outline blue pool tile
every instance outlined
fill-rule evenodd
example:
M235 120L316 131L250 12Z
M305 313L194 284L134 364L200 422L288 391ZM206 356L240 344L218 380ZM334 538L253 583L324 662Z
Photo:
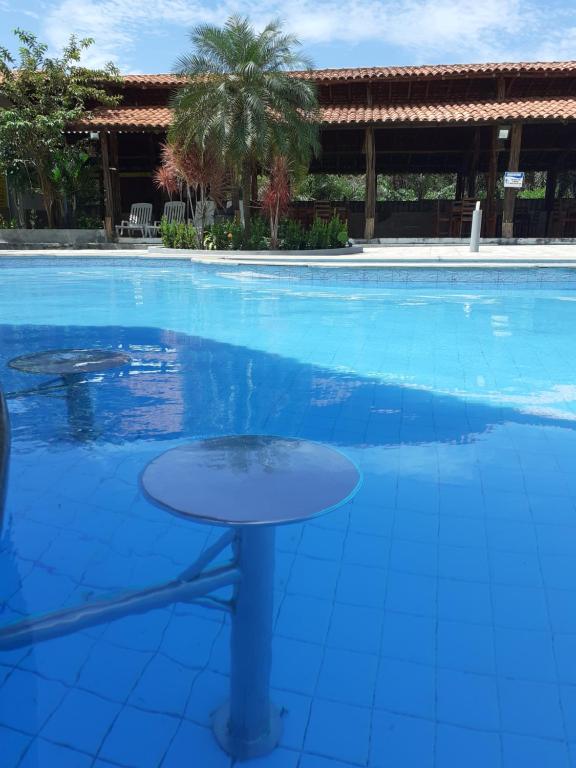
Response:
M491 570L493 582L497 584L534 587L541 587L543 583L539 558L536 554L498 551L491 551L490 556Z
M503 768L551 768L569 768L570 764L568 754L567 745L561 742L521 736L504 734L503 739Z
M435 578L416 574L391 572L388 578L388 583L386 601L386 609L390 611L410 613L425 616L435 616L437 611L437 582Z
M78 690L71 690L55 712L50 718L42 731L42 736L48 740L62 744L81 751L96 754L103 739L120 710L120 705L114 704L94 695Z
M436 646L436 625L433 619L409 614L387 613L384 622L382 646L382 654L393 658L422 663L433 664L435 660Z
M569 589L576 590L576 558L573 556L561 555L541 555L540 559L544 583L547 588Z
M330 559L338 561L341 560L344 543L345 535L343 531L326 529L311 525L305 525L302 537L298 547L298 554L324 559Z
M440 618L444 619L477 623L492 624L492 607L490 591L488 584L447 579L439 579L438 594L438 613Z
M324 560L298 555L294 560L287 586L287 592L312 597L326 599L333 599L336 589L340 570L338 561Z
M387 712L375 711L373 716L371 750L369 764L370 768L389 768L389 766L412 766L420 768L432 768L434 761L435 725L431 722L426 720L398 715Z
M215 640L220 635L221 627L217 622L197 615L181 615L174 613L163 636L161 651L175 661L191 668L199 668L206 665L210 657Z
M540 553L546 555L569 555L576 551L576 526L572 525L543 525L541 524L536 526L536 532L538 540ZM574 511L573 516L576 520L576 511Z
M165 757L161 764L163 768L182 768L192 762L202 760L206 768L231 768L232 761L218 746L211 729L200 726L184 721L180 725L177 732L168 749Z
M438 549L438 572L440 577L451 579L485 582L490 580L489 562L487 550L479 547L474 548L468 547L441 545Z
M376 656L348 651L328 648L325 653L316 692L319 697L362 706L371 706L376 680L378 661Z
M274 687L308 695L313 694L319 674L323 653L322 647L316 645L277 636L274 640L272 663L272 683Z
M390 543L389 539L377 536L360 533L350 532L346 538L343 558L345 563L350 563L381 568L386 565L388 558Z
M433 719L435 715L436 689L436 673L434 667L402 661L383 658L378 675L375 700L376 707L404 714Z
M43 676L60 681L68 685L74 684L92 650L95 640L85 635L77 633L70 636L43 642L34 647L31 653L21 662L20 666L32 671L36 671Z
M207 670L203 670L196 674L185 710L186 717L203 726L209 726L211 722L211 714L229 697L229 677Z
M437 482L428 482L415 480L412 478L403 478L401 477L398 482L397 493L397 508L404 510L408 510L416 512L423 512L427 514L437 514L439 507L439 486ZM433 433L429 436L433 439Z
M265 762L265 768L298 768L300 757L299 753L281 747L275 749L273 752L264 758L259 758L242 762L242 768L262 768Z
M367 762L369 749L371 712L369 708L363 708L341 703L317 699L313 702L305 744L305 750L329 757L355 763L363 764Z
M312 701L311 697L305 696L284 690L276 690L272 689L271 694L272 701L282 712L282 732L280 744L287 749L298 751L302 749L309 718Z
M114 723L101 748L100 754L103 758L135 768L155 768L169 746L178 726L178 720L158 713L152 714L130 707L125 707Z
M576 522L576 508L573 499L565 498L557 496L551 496L549 491L543 495L530 494L530 506L533 520L537 523L552 525L567 525L574 526Z
M342 563L336 593L337 602L366 607L384 608L387 582L387 573L384 569L369 567L347 563Z
M465 517L474 517L483 518L485 514L484 495L481 489L472 487L469 485L452 485L448 483L442 483L440 486L440 513L442 516L447 515L453 515Z
M558 671L558 679L563 683L576 684L576 635L570 635L558 634L554 636L554 642Z
M504 519L522 521L526 522L532 519L530 504L528 497L524 491L515 492L513 491L499 490L501 491L485 489L484 492L486 515L487 518L498 519Z
M159 654L152 659L143 672L130 696L130 703L138 707L171 714L181 714L184 709L194 681L199 672L182 666L168 658Z
M499 683L501 721L503 730L522 735L556 739L562 739L564 732L562 714L560 706L558 688L553 684L515 680L501 679Z
M6 727L0 726L0 740L2 756L2 762L3 768L15 768L19 763L23 753L30 743L31 737Z
M495 628L496 659L498 673L502 676L529 680L555 682L556 678L556 672L552 637L549 633L537 631Z
M140 677L151 655L138 651L133 651L110 645L104 642L99 642L93 649L79 677L79 686L97 694L116 701L124 701Z
M301 758L299 768L356 768L350 763L345 763L341 761L315 755L303 754Z
M143 615L128 617L112 622L104 633L104 637L107 642L130 649L145 651L155 651L159 648L163 635L170 620L170 612L163 610L156 610Z
M440 620L438 624L438 633L437 662L439 667L463 671L490 674L494 673L495 669L494 635L492 627L464 622L459 622Z
M286 595L281 605L275 628L276 633L283 636L312 643L323 643L330 623L333 606L332 601L299 595Z
M502 768L500 736L498 734L441 724L437 728L436 757L436 768L459 768L463 765L467 768ZM520 768L520 762L516 768Z
M367 653L377 653L379 649L383 618L383 611L368 607L348 605L337 603L334 608L327 640L327 645L331 647Z
M412 511L398 510L396 516L396 524L394 534L396 538L409 541L433 544L437 544L439 524L439 517L436 515Z
M364 534L372 536L390 537L393 529L394 515L394 510L391 508L370 504L361 504L352 506L350 517L350 530L356 533Z
M562 685L560 689L560 695L567 737L571 742L576 742L576 686L566 685Z
M481 519L449 515L444 515L440 518L439 535L439 542L443 545L459 547L486 548L486 529L484 520Z
M538 545L534 525L530 522L522 522L509 520L489 519L487 522L487 537L489 546L493 549L511 552L536 553Z
M560 633L576 633L576 592L569 590L564 590L550 589L546 591L551 626L553 631Z
M509 585L501 585L495 584L492 588L492 597L494 609L494 617L496 625L517 629L527 629L544 630L549 628L549 619L545 593L542 589Z
M495 730L499 728L499 718L498 695L495 677L452 670L439 669L437 677L437 711L438 719L448 723L476 729Z
M418 542L394 539L391 544L390 559L390 568L399 571L431 576L435 576L438 571L438 548L436 543L430 543Z
M23 759L19 764L19 768L41 768L54 766L58 768L91 768L92 764L92 758L79 752L60 745L56 745L41 739L36 739L30 746Z
M59 682L51 681L29 672L16 669L7 679L0 689L0 724L30 734L37 734L48 718L56 709L64 697L67 689Z

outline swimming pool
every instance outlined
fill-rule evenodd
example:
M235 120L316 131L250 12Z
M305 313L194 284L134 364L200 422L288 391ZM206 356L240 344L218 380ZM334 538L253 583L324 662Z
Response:
M566 768L576 763L576 286L569 271L324 270L216 267L148 261L20 259L0 263L0 371L12 423L12 457L0 555L1 624L174 577L220 533L177 518L151 504L140 490L139 477L149 460L191 438L250 433L301 437L338 447L362 469L364 484L351 504L308 523L280 528L277 537L273 685L275 701L284 708L282 745L268 757L242 764L254 768ZM226 696L229 667L229 621L204 605L178 604L0 655L0 743L2 768L103 768L107 766L220 768L231 764L210 733L210 715ZM87 374L78 399L43 384L52 378L9 368L12 359L46 349L103 347L130 355L130 365Z

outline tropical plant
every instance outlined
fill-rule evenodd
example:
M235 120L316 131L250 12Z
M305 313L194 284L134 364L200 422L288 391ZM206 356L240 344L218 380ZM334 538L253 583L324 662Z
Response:
M193 52L178 59L176 72L187 79L187 83L173 96L174 118L170 136L186 147L196 145L202 148L216 147L227 167L241 183L246 230L250 229L250 198L252 177L260 167L268 167L273 156L280 155L300 164L308 164L311 154L318 149L318 110L315 86L310 79L295 76L289 72L296 69L311 70L311 62L298 52L299 43L294 36L283 33L277 20L267 24L261 32L255 31L244 17L231 16L222 28L211 25L198 25L190 34Z
M87 178L86 170L89 159L89 155L84 145L81 143L73 145L65 145L54 151L52 159L51 179L56 189L60 193L63 217L66 226L71 226L76 220L77 207L79 194L85 186Z
M277 156L273 159L269 172L268 183L264 190L262 198L262 207L269 217L270 225L270 247L276 250L279 246L279 226L281 218L287 214L291 199L291 183L288 164L285 157Z
M181 222L180 223L170 222L163 218L160 225L160 235L164 246L168 248L185 249L196 249L199 245L198 232L192 224Z
M15 170L27 173L31 179L36 179L43 195L48 225L53 226L56 220L58 192L52 174L55 154L65 146L65 129L87 113L89 104L115 105L120 98L109 94L108 87L118 81L118 72L112 64L96 70L81 65L81 55L94 43L90 38L78 39L73 35L59 57L47 57L47 45L39 42L33 34L17 29L15 35L20 45L17 60L6 48L0 47L0 95L8 104L0 110L0 168L8 171Z
M289 250L298 250L306 247L307 241L307 234L299 221L290 219L286 219L281 223L279 232L280 236L282 249Z

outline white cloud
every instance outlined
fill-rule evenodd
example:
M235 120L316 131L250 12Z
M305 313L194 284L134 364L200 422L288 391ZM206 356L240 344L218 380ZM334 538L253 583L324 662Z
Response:
M273 17L282 17L287 29L295 33L309 49L315 44L328 43L353 45L382 44L382 64L387 63L386 46L405 49L410 61L423 62L427 60L473 61L533 58L531 43L535 31L554 28L553 24L539 26L543 7L534 0L461 0L456 11L453 0L350 0L347 4L337 0L295 0L289 4L276 0L254 0L249 9L235 0L220 0L210 3L197 0L164 0L155 4L143 0L60 0L49 12L44 21L43 31L50 45L59 49L72 32L96 38L97 44L87 55L87 62L95 66L111 59L123 69L129 68L135 52L144 39L178 28L184 30L203 22L221 23L233 12L248 13L258 27ZM558 58L560 54L555 33L550 31L548 39L537 35L539 58ZM576 42L576 27L568 38L564 26L562 50L568 55Z

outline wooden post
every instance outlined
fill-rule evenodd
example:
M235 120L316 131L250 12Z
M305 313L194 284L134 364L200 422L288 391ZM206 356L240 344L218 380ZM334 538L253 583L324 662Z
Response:
M366 127L365 132L366 179L365 184L365 226L364 237L367 241L373 239L375 230L376 198L376 176L374 127Z
M108 137L106 131L100 131L100 137L102 165L105 211L105 227L107 236L111 239L114 235L114 191L110 167L110 157Z
M549 237L550 231L551 219L555 201L558 175L557 168L547 170L546 182L545 199L546 222L545 225L545 235Z
M477 127L474 132L474 137L472 153L471 152L467 181L467 196L473 199L476 195L476 178L480 152L481 133L479 127Z
M514 235L514 213L517 190L512 188L506 188L504 192L503 218L502 221L502 237L511 239ZM522 123L514 123L511 128L510 151L508 165L508 170L513 172L518 171L519 167L522 133Z
M462 200L464 193L464 184L465 178L463 172L458 172L456 177L456 181L455 200Z
M118 136L116 132L108 134L110 172L112 191L114 224L121 219L121 191L118 167L119 163Z
M497 208L496 201L497 171L498 173L498 127L494 125L491 129L491 137L489 163L487 179L487 188L485 220L485 232L487 237L494 237L496 233Z

